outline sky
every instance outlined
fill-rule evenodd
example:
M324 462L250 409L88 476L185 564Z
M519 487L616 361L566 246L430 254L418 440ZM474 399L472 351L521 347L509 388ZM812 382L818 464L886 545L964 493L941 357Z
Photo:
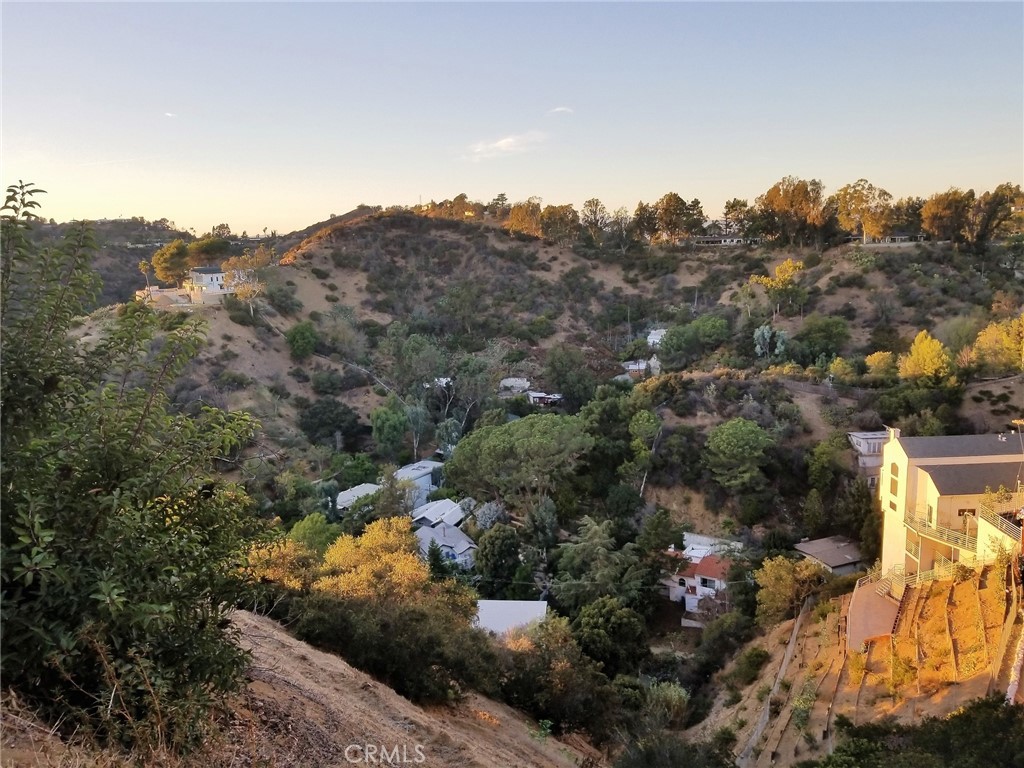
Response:
M712 218L731 197L753 200L786 175L820 179L829 192L863 177L897 197L930 195L953 186L983 191L1003 182L1024 183L1024 3L411 3L168 3L3 3L0 89L0 178L5 186L21 178L47 190L41 213L48 219L165 217L200 234L223 222L236 232L293 231L364 204L390 206L449 199L462 192L483 203L504 192L512 202L534 196L555 205L600 198L610 210L655 201L669 191L700 200Z

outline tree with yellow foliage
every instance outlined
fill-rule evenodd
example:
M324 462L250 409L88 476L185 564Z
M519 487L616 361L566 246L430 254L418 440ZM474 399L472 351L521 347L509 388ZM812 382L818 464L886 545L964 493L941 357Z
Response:
M408 518L393 517L380 519L368 525L361 536L343 535L326 550L319 577L312 585L314 590L331 594L338 597L372 599L389 598L403 600L423 592L430 580L428 567L417 554L417 543Z
M952 360L950 353L940 341L931 336L928 331L922 330L916 337L908 353L901 355L898 361L898 369L900 378L905 379L930 378L935 380L945 377L950 373Z
M791 304L799 302L800 293L803 289L796 283L796 275L805 268L803 262L788 257L784 262L774 268L774 276L752 275L749 279L749 283L760 285L765 288L769 300L773 306L773 321L777 316L783 303Z
M257 545L249 552L249 567L254 577L259 580L272 582L293 590L305 591L309 589L316 575L319 558L316 552L304 545L290 538L283 538L274 542Z
M999 322L991 323L980 331L973 346L973 350L978 361L987 372L998 374L1018 372L1024 370L1024 314Z

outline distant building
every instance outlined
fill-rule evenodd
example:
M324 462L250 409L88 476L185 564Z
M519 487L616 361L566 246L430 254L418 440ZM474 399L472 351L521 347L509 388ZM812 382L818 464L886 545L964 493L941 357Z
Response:
M423 505L413 510L411 514L413 522L416 525L432 527L442 522L456 527L465 519L465 511L460 503L449 499L441 499Z
M858 473L866 479L870 489L876 490L881 469L882 455L882 448L888 438L888 431L856 432L848 432L848 439L857 454Z
M381 485L370 483L364 483L340 492L337 497L336 502L336 508L339 513L343 513L349 510L361 499L372 495L380 490Z
M454 526L442 522L433 527L419 527L414 533L418 540L420 555L426 559L432 542L436 542L445 558L465 569L473 568L475 552L478 547L469 536Z
M842 536L833 536L814 540L800 542L793 547L807 559L817 563L830 573L839 576L866 570L867 566L856 543L850 539Z
M652 330L648 333L647 340L648 345L653 348L659 347L668 329L661 328Z
M443 466L441 462L430 460L423 460L402 467L395 472L395 478L400 481L404 480L409 481L415 488L412 500L413 509L426 504L428 495L439 487L435 482L435 477L439 478L440 471Z
M219 267L207 266L192 268L183 286L193 304L209 304L222 303L225 296L231 295L235 292L226 286L226 273Z

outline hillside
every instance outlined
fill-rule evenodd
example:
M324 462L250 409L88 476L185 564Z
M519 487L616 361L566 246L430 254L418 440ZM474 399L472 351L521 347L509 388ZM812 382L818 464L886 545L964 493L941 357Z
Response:
M346 764L346 756L359 758L359 749L376 747L401 754L396 764L413 761L428 768L574 768L589 757L594 768L601 765L599 754L580 739L538 736L539 727L511 708L471 693L455 705L422 709L337 657L317 650L293 638L276 622L240 610L233 616L243 646L253 652L246 690L233 704L223 743L212 745L200 756L187 757L181 765L202 763L213 768L244 765L271 768L302 768ZM0 716L3 746L0 761L3 768L46 768L69 765L118 765L87 751L67 746L7 705Z

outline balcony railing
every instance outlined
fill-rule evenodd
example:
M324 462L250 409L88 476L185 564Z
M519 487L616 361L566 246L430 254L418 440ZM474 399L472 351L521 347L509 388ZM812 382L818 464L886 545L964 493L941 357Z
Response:
M920 553L921 547L920 542L915 542L908 540L906 543L906 552L914 558L918 560L920 559Z
M1022 527L995 512L995 510L986 504L982 504L980 510L980 517L995 527L1002 533L1016 542L1020 542L1022 535Z
M927 518L921 517L909 510L905 513L904 520L905 524L920 535L949 544L960 549L977 550L977 538L958 531L930 523Z

